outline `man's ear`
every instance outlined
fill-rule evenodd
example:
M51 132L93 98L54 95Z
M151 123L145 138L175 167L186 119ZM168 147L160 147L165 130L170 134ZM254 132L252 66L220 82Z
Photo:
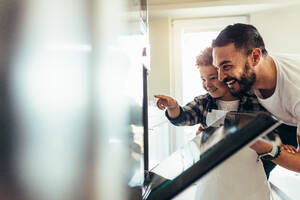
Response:
M255 48L252 50L251 57L251 61L254 67L255 66L256 66L260 61L262 54L261 50L259 48Z

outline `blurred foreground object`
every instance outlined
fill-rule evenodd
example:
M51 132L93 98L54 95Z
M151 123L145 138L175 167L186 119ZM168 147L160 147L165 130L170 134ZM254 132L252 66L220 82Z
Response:
M15 0L0 0L0 50L1 115L0 162L0 199L42 200L109 199L132 199L134 188L143 182L143 150L144 118L143 101L145 93L143 85L144 72L146 68L144 51L147 47L147 28L146 1L120 0L107 1L103 0L54 0L50 1L30 0L19 1Z

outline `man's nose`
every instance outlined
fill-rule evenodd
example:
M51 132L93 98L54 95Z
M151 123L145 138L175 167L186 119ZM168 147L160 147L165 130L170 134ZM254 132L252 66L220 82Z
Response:
M219 68L218 73L218 78L221 82L222 81L226 78L226 75L222 69L223 68Z

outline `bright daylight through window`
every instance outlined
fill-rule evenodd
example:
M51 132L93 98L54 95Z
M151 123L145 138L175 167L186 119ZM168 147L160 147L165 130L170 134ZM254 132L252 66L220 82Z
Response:
M182 51L183 55L182 66L182 82L183 84L182 89L183 101L183 105L193 100L196 96L205 94L206 92L202 86L202 81L200 78L199 70L197 68L195 64L196 62L196 57L200 52L202 50L210 46L213 39L217 37L218 31L208 31L204 32L183 33L183 47ZM184 127L184 137L185 142L191 140L195 135L197 129L199 125L189 127L188 126Z

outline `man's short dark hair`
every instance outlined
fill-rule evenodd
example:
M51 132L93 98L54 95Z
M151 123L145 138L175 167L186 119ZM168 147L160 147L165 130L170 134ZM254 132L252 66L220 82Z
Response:
M205 48L202 52L201 50L200 54L196 57L196 65L198 68L202 66L208 66L213 64L212 52L212 48L210 47Z
M237 23L233 25L228 25L226 28L221 31L217 37L212 43L212 47L221 47L227 45L231 43L234 43L236 49L241 50L247 55L249 55L254 48L259 48L262 52L263 56L268 54L263 40L257 29L253 26L248 24Z

